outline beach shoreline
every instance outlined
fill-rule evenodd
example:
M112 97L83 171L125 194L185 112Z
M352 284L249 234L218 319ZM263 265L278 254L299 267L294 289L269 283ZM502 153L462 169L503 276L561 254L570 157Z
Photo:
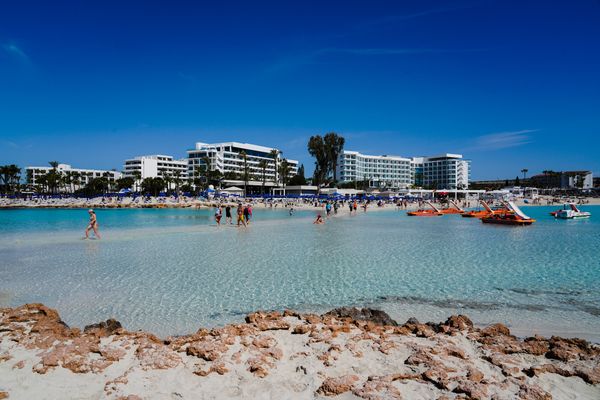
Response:
M154 209L167 208L171 209L184 208L211 209L219 205L224 206L236 206L240 203L251 204L255 207L269 209L273 208L277 209L293 207L297 209L320 211L324 211L325 202L321 202L317 207L312 201L308 202L298 199L277 199L272 203L259 199L248 198L228 199L201 199L183 196L179 197L145 197L139 196L134 199L130 197L99 197L84 199L70 197L42 199L14 199L0 198L0 209L87 209L91 208L100 209L111 209L150 208ZM577 199L566 199L562 202L552 202L551 196L540 196L539 202L534 202L520 198L513 201L519 206L555 206L560 207L566 202L572 201L577 203ZM377 201L371 201L368 207L368 211L388 210L414 210L420 207L419 202L407 202L406 207L398 208L395 203L387 202L378 207ZM583 205L600 205L600 198L588 197ZM470 208L479 208L478 200L469 200ZM460 200L459 204L466 209L466 204ZM344 213L348 207L342 206L340 210ZM437 206L441 206L440 202L432 202ZM427 204L421 207L428 208ZM362 207L358 211L363 212Z
M212 329L199 329L197 333L161 339L147 332L129 332L113 319L87 326L83 330L66 326L57 311L40 304L30 304L19 307L0 309L0 394L9 399L77 398L138 399L189 398L324 398L357 399L420 398L528 399L597 398L600 394L600 347L579 339L545 338L537 336L521 340L511 335L508 328L500 323L477 329L467 316L455 315L440 323L421 323L413 318L400 325L383 312L371 309L341 308L322 315L302 314L288 310L281 312L255 312L246 316L245 322Z

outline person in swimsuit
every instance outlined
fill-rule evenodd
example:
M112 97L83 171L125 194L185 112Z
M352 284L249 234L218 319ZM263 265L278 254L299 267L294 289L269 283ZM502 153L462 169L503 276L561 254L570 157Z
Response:
M230 205L227 205L225 209L226 215L226 223L233 224L232 220L231 207Z
M85 231L85 239L89 239L89 230L93 230L94 234L97 239L101 238L99 233L98 230L98 226L97 217L94 211L95 210L89 209L88 211L90 220L89 224L87 227Z
M222 217L222 211L221 206L217 206L215 209L215 220L218 226L220 226L220 222Z
M320 215L322 214L318 214L314 222L312 223L315 224L324 224L325 222L322 216Z
M247 225L244 219L244 209L241 203L240 203L237 208L237 225L239 228L241 222L246 228Z

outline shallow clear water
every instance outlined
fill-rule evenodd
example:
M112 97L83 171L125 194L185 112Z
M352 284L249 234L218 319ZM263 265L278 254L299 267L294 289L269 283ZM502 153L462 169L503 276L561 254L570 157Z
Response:
M255 209L254 223L247 229L214 226L211 210L179 209L125 209L97 210L103 240L80 240L87 222L87 210L0 210L0 305L15 305L38 301L58 309L66 323L80 326L115 316L130 330L143 329L162 335L189 333L202 327L240 321L245 313L260 309L294 308L304 311L320 311L339 305L369 305L382 308L401 321L411 315L423 320L439 321L456 312L467 313L478 323L505 322L524 334L538 332L578 336L600 341L600 222L600 207L585 207L595 215L590 220L556 221L547 213L557 207L530 207L523 210L539 221L530 227L488 226L477 220L454 215L432 218L407 217L404 212L382 211L333 218L322 226L312 225L313 212L304 211L290 217L286 211Z

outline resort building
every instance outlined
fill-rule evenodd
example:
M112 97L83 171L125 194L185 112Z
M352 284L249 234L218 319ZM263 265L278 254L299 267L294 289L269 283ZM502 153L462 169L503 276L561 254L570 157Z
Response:
M367 155L354 151L349 151L345 150L339 155L338 166L338 180L341 182L352 182L369 181L369 187L387 188L407 188L411 183L411 159L396 156L382 155L381 156Z
M412 181L415 186L437 189L467 189L469 185L470 175L470 160L464 160L462 155L446 153L441 155L428 157L415 157L411 159L412 177Z
M188 155L187 166L189 176L196 176L207 163L210 171L219 171L223 178L223 186L240 186L246 184L248 192L257 192L263 188L263 170L264 172L264 187L270 189L282 185L281 172L281 166L284 159L279 149L252 144L236 142L229 142L209 144L198 142L193 149L187 151ZM298 173L298 161L287 159L288 170L286 177L290 178ZM246 183L243 180L245 169L247 169L249 179Z
M174 178L186 179L187 175L187 159L175 160L172 156L162 155L146 155L144 156L139 156L132 159L125 160L124 167L124 176L136 179L136 176L142 180L148 178L163 178L167 177Z
M566 189L590 189L594 187L593 179L593 175L591 171L582 170L584 171L563 171L561 174L561 188Z
M114 170L106 170L88 169L74 168L68 164L58 164L56 171L62 176L66 178L64 183L58 186L57 189L60 192L67 192L76 190L88 184L92 179L106 177L109 182L113 182L122 177L122 173ZM40 184L40 178L54 169L50 166L37 167L35 166L28 166L26 169L26 178L27 184L34 185Z

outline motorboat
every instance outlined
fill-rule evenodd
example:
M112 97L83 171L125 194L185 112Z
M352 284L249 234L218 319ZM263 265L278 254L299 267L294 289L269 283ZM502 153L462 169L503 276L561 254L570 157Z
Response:
M510 225L521 226L525 226L533 224L535 220L528 216L512 201L502 203L511 213L497 214L495 213L480 219L484 223L495 224Z
M436 216L440 216L444 215L441 211L432 204L429 201L425 203L431 207L431 209L421 209L414 211L408 211L407 214L409 216L420 216L425 217Z
M563 206L563 209L557 210L554 214L555 218L562 219L583 219L592 217L590 212L580 211L574 203L568 203Z

